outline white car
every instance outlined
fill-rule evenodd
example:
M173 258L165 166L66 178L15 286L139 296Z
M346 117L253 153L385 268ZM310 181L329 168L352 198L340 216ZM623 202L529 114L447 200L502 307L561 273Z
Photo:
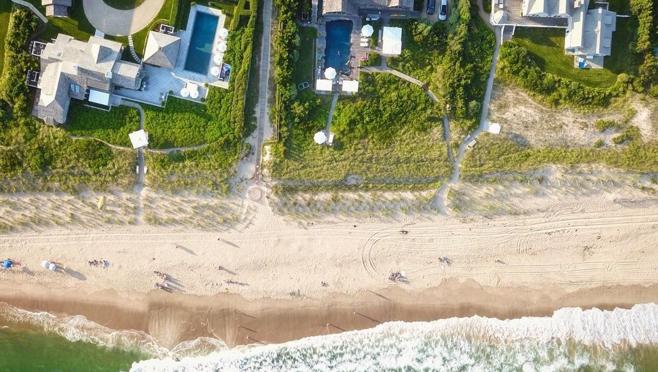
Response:
M441 0L441 3L439 11L438 19L442 21L444 21L447 19L448 7L448 0Z

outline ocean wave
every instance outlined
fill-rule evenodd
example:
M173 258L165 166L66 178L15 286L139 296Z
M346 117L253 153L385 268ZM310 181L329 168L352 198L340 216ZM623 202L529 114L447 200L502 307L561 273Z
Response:
M110 348L116 348L129 351L138 351L157 358L176 358L203 355L228 348L224 342L217 339L204 337L182 342L169 349L159 344L155 338L145 332L133 330L116 330L106 327L88 319L82 315L68 316L57 316L47 312L33 312L14 307L5 303L0 303L0 318L10 323L28 324L41 329L45 332L53 333L61 336L72 342L84 342Z
M245 371L276 370L297 371L316 370L320 371L389 370L519 370L574 370L587 367L597 370L634 370L633 361L628 359L628 350L639 345L658 345L658 304L641 304L629 309L617 309L610 311L595 309L566 308L558 310L550 317L526 317L518 319L504 320L482 317L454 318L425 322L389 322L368 330L345 332L340 334L311 337L282 344L223 350L202 357L187 357L177 361L171 358L149 360L134 363L131 370L136 372L159 371Z

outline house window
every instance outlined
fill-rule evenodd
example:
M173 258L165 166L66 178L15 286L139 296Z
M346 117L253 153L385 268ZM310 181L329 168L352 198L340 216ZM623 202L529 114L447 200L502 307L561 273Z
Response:
M77 94L81 93L80 92L80 86L74 83L71 83L70 85L70 89L72 93Z

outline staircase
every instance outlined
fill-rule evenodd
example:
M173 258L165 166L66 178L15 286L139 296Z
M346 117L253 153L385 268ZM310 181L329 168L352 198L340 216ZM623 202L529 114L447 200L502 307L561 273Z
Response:
M134 42L131 34L129 37L128 35L128 43L130 52L135 62L140 63L141 65L142 61L137 54L134 48Z

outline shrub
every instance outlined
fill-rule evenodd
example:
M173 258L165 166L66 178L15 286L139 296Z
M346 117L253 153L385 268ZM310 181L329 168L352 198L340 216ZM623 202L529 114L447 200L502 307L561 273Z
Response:
M613 143L618 145L623 144L627 142L635 142L641 140L641 134L638 128L634 126L629 126L623 133L619 135L612 138Z
M614 120L609 120L599 119L595 121L595 126L598 131L603 132L609 129L620 129L621 127L620 123L619 123Z

